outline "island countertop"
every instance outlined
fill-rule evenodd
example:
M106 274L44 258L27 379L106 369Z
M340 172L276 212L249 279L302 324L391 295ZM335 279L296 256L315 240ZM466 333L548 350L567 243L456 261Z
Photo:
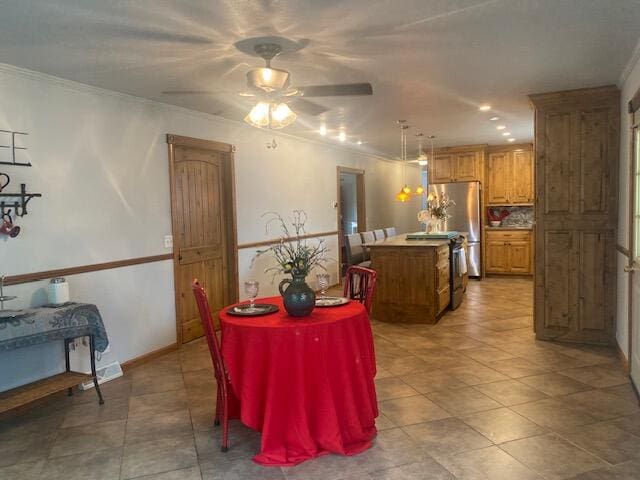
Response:
M387 247L438 247L451 244L449 239L414 240L406 240L406 234L403 234L370 243L363 244L366 248Z

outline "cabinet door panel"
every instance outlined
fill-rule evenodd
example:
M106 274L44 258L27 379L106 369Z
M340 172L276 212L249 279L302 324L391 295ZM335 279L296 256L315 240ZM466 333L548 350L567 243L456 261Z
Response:
M588 331L592 335L597 335L606 338L611 334L610 329L614 323L613 314L613 304L615 300L615 270L609 266L613 264L611 252L615 252L615 245L611 232L603 231L580 231L579 278L579 313L577 317L577 330L582 331Z
M454 174L455 181L474 181L479 179L478 171L479 169L479 156L477 152L472 152L468 153L460 153L457 155L456 168Z
M610 112L606 109L596 109L581 112L580 121L580 157L579 166L580 170L579 181L580 203L580 213L599 214L605 214L609 211L608 199L610 194L609 187L612 167L608 161L609 150L608 143L609 132L607 128Z
M533 179L533 175L532 152L528 151L513 152L512 188L511 202L516 203L532 203L534 198L533 189L534 184Z
M503 241L488 241L486 249L486 273L504 273L508 272L508 244Z
M502 152L498 153L491 153L488 158L487 169L488 178L487 185L487 200L488 204L494 204L503 205L509 202L509 186L511 182L510 161L510 157L508 152Z
M434 159L432 160L433 166L431 170L431 178L429 179L430 183L440 183L453 181L454 175L454 163L455 159L454 155L436 155Z
M572 319L574 299L575 277L572 259L573 255L573 233L569 231L547 231L544 236L545 246L544 250L543 267L545 273L544 282L544 297L543 306L545 310L543 327L551 333L559 335L562 330L569 328Z
M527 241L511 241L509 244L509 269L511 273L529 274L531 271L531 248L530 241L526 240Z
M575 154L572 150L572 146L575 142L575 137L572 125L572 114L568 112L551 113L546 116L546 134L544 138L545 144L544 149L545 153L543 187L545 214L559 214L572 213L573 183L573 174Z

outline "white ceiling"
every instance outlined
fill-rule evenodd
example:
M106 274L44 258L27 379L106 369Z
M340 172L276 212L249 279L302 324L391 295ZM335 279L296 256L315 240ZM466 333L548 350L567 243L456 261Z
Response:
M287 132L319 139L317 130L322 120L331 131L325 140L333 142L338 128L345 127L349 142L364 141L360 148L391 156L399 155L399 135L395 120L402 118L426 134L437 135L437 146L479 143L506 143L489 117L497 114L518 141L531 141L533 132L532 114L526 94L616 83L640 36L640 2L636 0L290 0L3 0L0 9L0 61L96 86L237 119L249 104L231 92L243 90L247 68L262 65L260 60L240 53L232 46L237 40L260 35L279 35L297 40L308 39L308 46L301 51L277 58L273 66L291 70L294 85L371 81L375 93L372 97L317 99L333 109L317 118L302 116ZM213 97L164 96L162 90L212 89L223 93ZM478 112L479 104L491 103L494 112ZM409 154L414 153L416 142L410 135Z

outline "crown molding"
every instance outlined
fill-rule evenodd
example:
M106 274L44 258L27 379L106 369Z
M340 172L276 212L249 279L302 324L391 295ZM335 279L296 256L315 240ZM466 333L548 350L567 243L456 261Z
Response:
M618 86L621 90L633 69L640 60L640 39L639 39L634 49L632 54L624 68L619 78L618 82Z

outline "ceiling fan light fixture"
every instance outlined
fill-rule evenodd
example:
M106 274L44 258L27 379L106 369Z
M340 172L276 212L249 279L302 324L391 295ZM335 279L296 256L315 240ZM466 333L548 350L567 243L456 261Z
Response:
M282 128L288 126L296 120L297 116L290 108L286 103L280 103L272 107L271 115L272 117L272 129L274 123L279 126L276 128Z
M244 119L245 122L253 126L260 127L265 127L269 125L270 119L270 105L268 102L260 101L253 107L249 113Z
M290 75L288 71L266 67L264 67L251 69L247 74L247 83L250 88L257 88L269 92L283 90L289 87L289 83Z

